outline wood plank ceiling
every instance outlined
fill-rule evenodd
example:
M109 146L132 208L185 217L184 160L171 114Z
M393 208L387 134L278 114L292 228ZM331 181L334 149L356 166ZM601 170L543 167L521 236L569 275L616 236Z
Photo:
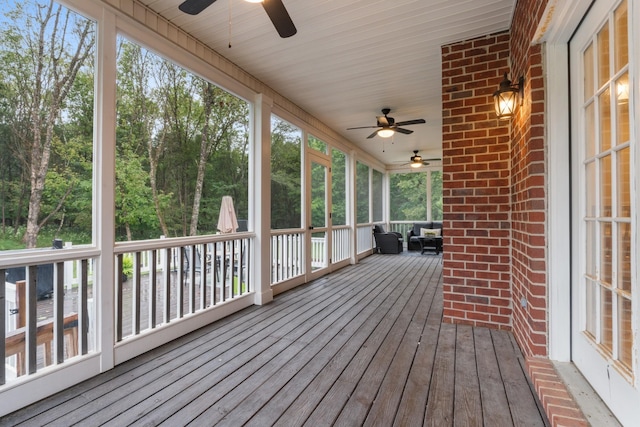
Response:
M391 167L407 162L416 148L424 158L441 156L441 45L509 29L515 3L511 0L282 0L297 28L297 35L284 39L280 38L262 7L242 0L218 0L198 16L183 14L177 7L184 0L137 0L200 40L320 120L348 140ZM393 139L367 138L375 129L345 130L349 127L375 126L377 116L384 107L392 108L390 116L400 121L424 118L428 123L407 127L415 132L410 135L395 135Z

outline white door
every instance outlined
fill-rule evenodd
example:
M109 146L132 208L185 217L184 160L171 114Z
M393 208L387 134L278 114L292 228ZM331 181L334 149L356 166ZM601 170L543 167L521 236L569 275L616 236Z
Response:
M638 20L640 0L597 0L578 29L570 44L572 145L572 359L598 393L624 425L638 425L640 414L638 335L640 324L638 273L638 209L640 200L638 146L638 67L640 63L638 52Z
M307 246L307 280L314 279L329 272L331 244L331 224L329 211L330 201L330 162L328 158L309 153L307 164L307 196L308 206L306 210L307 214L308 233Z

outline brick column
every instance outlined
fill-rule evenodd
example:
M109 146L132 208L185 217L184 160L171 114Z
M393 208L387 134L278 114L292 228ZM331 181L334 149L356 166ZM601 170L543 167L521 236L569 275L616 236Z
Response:
M497 121L494 111L492 94L498 87L504 72L509 72L509 33L500 33L442 47L443 129L443 171L444 239L444 321L511 330L512 320L510 246L511 233L510 212L510 152L509 121Z

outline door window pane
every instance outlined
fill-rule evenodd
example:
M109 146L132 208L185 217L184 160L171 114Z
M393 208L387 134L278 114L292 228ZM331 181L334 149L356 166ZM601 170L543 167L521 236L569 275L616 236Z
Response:
M600 126L600 151L605 151L611 148L611 109L610 90L607 88L599 97L599 116L598 118Z
M606 288L601 288L601 328L600 343L609 354L611 354L613 347L613 332L612 327L613 323L612 300L612 292Z
M585 247L586 255L586 259L585 274L593 278L596 278L597 257L598 253L596 243L596 222L592 220L585 223L586 243Z
M609 25L607 21L598 34L597 38L598 54L598 87L601 87L608 82L610 78L609 65L610 50L609 45Z
M601 234L600 235L600 281L606 284L611 284L612 278L612 239L611 230L612 228L611 223L605 222L600 225Z
M596 136L595 125L596 121L595 110L595 102L590 102L587 106L585 110L585 153L587 158L593 157L596 153Z
M612 215L612 211L611 174L611 156L607 155L600 159L600 216L605 217L609 217Z
M617 144L626 143L630 137L629 104L629 78L628 73L624 73L616 82L616 124L617 122L616 131L616 140Z
M584 79L584 86L585 100L589 99L593 96L594 92L594 85L595 81L594 76L594 72L593 43L591 43L585 51L583 55Z
M614 14L614 21L615 33L614 37L615 55L615 72L620 71L628 62L628 40L627 7L627 3L623 2L617 9Z
M308 146L312 149L324 153L322 154L327 154L327 150L328 148L327 144L323 141L311 135L308 135Z
M586 322L585 331L591 335L594 340L597 334L596 325L596 321L598 313L597 308L597 292L599 288L597 284L593 281L588 279L586 281L586 305L585 310Z
M592 161L587 163L585 167L585 183L586 181L585 190L585 213L586 217L594 217L597 215L596 194L597 189L596 184L596 161Z
M619 320L618 325L618 337L619 341L618 350L618 359L623 363L626 368L630 370L632 366L632 305L631 300L621 296L618 299Z
M311 227L327 227L327 219L326 210L327 194L326 190L327 170L325 166L312 162L311 167Z
M618 251L617 255L618 259L617 286L622 290L629 293L632 293L631 280L631 223L618 223Z
M630 161L630 148L627 147L617 152L617 208L616 217L630 217L631 200Z

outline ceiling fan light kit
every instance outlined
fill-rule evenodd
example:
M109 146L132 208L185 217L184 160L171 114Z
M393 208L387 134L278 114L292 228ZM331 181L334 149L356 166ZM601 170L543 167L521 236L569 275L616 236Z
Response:
M410 162L406 163L405 163L401 166L405 166L408 165L412 168L419 168L423 166L426 166L430 164L429 162L432 161L440 161L443 159L439 158L435 158L423 159L418 153L419 150L413 150L414 155L410 157Z
M394 130L390 128L384 128L377 131L377 135L383 138L388 138L394 135Z

